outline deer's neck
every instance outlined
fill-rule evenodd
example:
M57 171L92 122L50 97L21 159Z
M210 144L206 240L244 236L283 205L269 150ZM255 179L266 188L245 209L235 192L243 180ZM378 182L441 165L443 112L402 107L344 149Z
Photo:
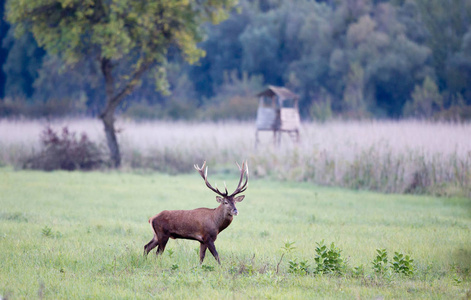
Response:
M214 220L219 232L220 232L226 228L230 225L233 219L233 216L231 215L226 211L225 210L223 205L221 204L220 206L215 209L215 216Z

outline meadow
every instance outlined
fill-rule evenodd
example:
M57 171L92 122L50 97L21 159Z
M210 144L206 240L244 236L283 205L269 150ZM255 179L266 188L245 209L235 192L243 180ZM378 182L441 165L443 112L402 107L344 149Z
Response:
M117 123L118 134L123 160L123 170L157 171L169 174L191 173L193 164L208 160L209 164L221 171L232 166L234 161L248 159L251 163L253 177L285 181L309 182L325 186L336 186L359 190L370 190L389 193L405 193L471 197L471 123L448 123L407 120L399 121L332 121L324 123L302 123L300 143L293 143L286 134L282 136L281 145L274 148L271 132L260 132L261 142L255 147L255 130L253 122L226 122L214 123L168 122L156 121L138 122L120 118ZM0 123L0 164L22 168L25 159L40 150L40 134L48 124L58 132L65 126L78 135L83 132L106 152L102 123L98 120L90 119L36 120L14 120L2 119Z
M153 251L146 260L142 256L143 246L153 237L148 218L164 209L189 209L199 207L216 207L215 195L205 187L203 180L196 172L176 176L153 172L120 171L68 172L15 171L10 167L2 167L0 173L0 298L9 299L37 298L42 299L142 299L147 298L170 299L218 298L225 299L327 299L470 299L471 241L471 199L459 197L441 198L430 196L387 194L318 186L311 183L284 182L251 177L244 201L238 204L239 214L228 228L219 235L216 244L222 263L220 267L209 253L200 267L197 242L184 240L170 240L163 256L158 258ZM334 243L346 263L341 272L333 274L315 273L315 248L323 239L327 245ZM373 265L377 249L386 249L390 263L396 251L413 258L412 273L408 276L388 270L383 273L374 272ZM218 172L209 164L209 179L212 183L226 181L229 189L234 188L238 180L234 165ZM291 266L303 262L308 272L300 272Z

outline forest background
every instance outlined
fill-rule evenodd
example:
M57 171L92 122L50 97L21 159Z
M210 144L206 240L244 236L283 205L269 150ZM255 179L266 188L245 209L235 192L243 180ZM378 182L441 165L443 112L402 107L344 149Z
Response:
M309 1L305 0L240 0L237 7L226 21L218 25L207 25L207 36L199 46L206 52L206 56L194 65L186 64L178 52L170 49L167 70L169 95L156 92L155 81L148 77L143 79L140 87L129 96L119 109L120 113L135 119L185 119L190 120L251 119L255 117L257 102L254 95L268 85L286 86L300 95L300 111L303 118L322 120L336 117L349 118L400 118L443 119L462 120L471 118L471 2L464 0L346 0ZM4 0L0 4L0 37L1 41L0 58L0 117L17 116L35 117L76 115L97 116L105 106L104 82L96 62L91 60L69 69L56 57L50 56L38 46L29 32L16 40L12 28L5 20Z

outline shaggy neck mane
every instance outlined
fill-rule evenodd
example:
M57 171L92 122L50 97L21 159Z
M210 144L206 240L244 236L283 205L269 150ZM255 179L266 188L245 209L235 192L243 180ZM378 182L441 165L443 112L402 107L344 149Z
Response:
M219 230L218 231L220 232L226 228L228 226L229 226L233 219L233 216L229 214L230 213L224 211L224 206L225 205L221 204L215 209L214 220L214 221L217 226Z

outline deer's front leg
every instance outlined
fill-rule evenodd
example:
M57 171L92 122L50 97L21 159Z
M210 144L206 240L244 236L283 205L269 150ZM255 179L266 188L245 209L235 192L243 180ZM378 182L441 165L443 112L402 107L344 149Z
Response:
M213 241L211 240L210 240L206 243L211 253L214 257L218 263L219 264L221 264L219 258L218 252L217 252Z
M203 243L201 243L200 246L200 264L202 264L205 257L205 254L207 249L207 245Z

